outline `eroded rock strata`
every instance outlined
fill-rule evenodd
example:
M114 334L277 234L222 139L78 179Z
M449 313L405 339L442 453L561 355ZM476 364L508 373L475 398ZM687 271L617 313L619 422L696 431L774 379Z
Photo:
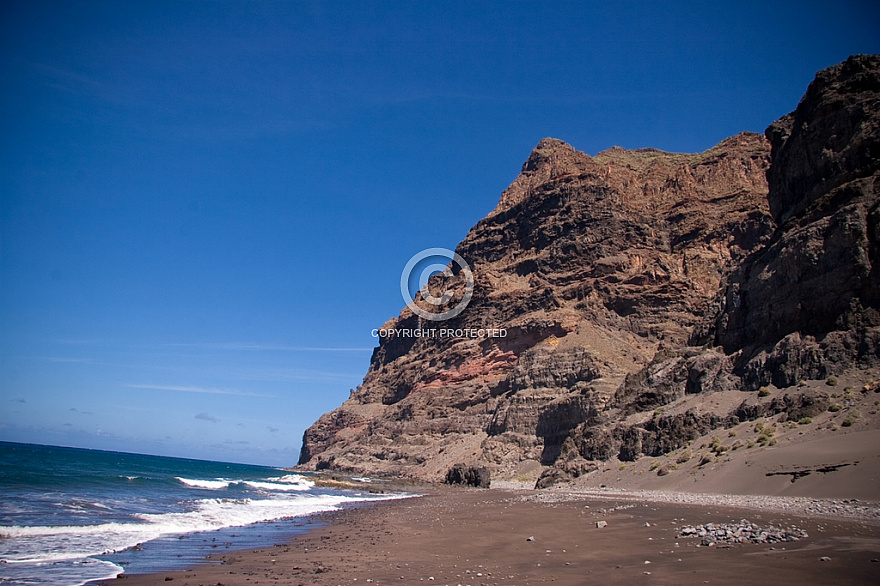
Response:
M795 387L802 379L820 379L855 368L872 368L880 362L880 180L880 56L857 56L817 74L795 111L770 125L764 135L741 133L700 154L674 154L651 149L626 150L615 147L591 157L554 138L541 140L495 209L472 228L456 250L472 267L476 289L467 310L438 327L405 309L383 328L505 328L506 338L382 337L362 384L340 408L326 414L304 433L301 467L442 480L455 463L485 467L502 479L543 465L543 485L582 475L611 457L625 461L675 450L706 431L777 413L800 419L828 407L829 396ZM664 409L693 395L737 394L732 410ZM460 273L431 284L454 291L453 306L465 287ZM791 391L763 402L754 391L769 383Z

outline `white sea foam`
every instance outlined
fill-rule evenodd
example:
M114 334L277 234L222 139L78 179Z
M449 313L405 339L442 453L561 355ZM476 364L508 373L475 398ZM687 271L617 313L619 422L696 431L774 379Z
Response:
M216 490L224 489L235 484L242 484L265 491L306 491L313 487L315 483L302 476L294 474L289 474L279 477L275 477L269 478L265 481L233 480L220 478L212 480L204 479L193 479L178 477L175 479L183 484L192 488Z
M87 512L96 509L107 510L111 510L111 508L99 502L93 502L82 500L75 500L65 503L58 503L58 506L77 511Z
M0 577L0 584L43 584L68 586L72 585L81 586L93 580L107 580L115 578L124 571L123 567L107 561L91 558L82 560L34 564L29 567L22 565L15 566L15 576L7 577Z
M402 497L398 495L366 496L308 495L284 495L263 499L204 499L196 501L194 510L185 512L137 515L143 523L121 523L117 522L83 526L0 526L0 559L7 563L30 563L77 559L123 550L143 542L163 536L213 530L305 515L336 509L342 504L367 500L382 500Z
M217 490L227 488L231 483L231 481L220 479L210 480L190 479L179 477L174 477L180 482L185 485L195 488Z
M270 482L246 481L243 483L251 487L268 491L306 491L313 487L313 483L288 483Z
M303 476L295 474L289 474L279 477L274 477L267 479L272 481L284 483L303 484L307 485L310 487L314 486L315 483Z

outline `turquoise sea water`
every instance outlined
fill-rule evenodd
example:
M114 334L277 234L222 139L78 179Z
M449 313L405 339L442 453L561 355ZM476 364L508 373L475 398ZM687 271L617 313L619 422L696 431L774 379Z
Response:
M268 467L111 452L0 442L0 584L79 585L89 580L113 577L122 572L141 573L185 567L209 554L229 549L251 548L282 542L304 529L309 514L336 509L347 504L393 497L356 491L317 489L308 477Z

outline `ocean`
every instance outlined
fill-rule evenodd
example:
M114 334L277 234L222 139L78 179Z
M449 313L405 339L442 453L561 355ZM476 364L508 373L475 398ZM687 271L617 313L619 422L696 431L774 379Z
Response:
M206 555L232 549L256 548L286 542L294 535L306 531L311 522L307 516L352 504L405 496L398 494L372 494L365 478L364 491L345 491L318 488L307 476L269 467L80 449L0 442L0 584L75 586L91 580L111 578L121 573L145 573L182 568L205 560Z

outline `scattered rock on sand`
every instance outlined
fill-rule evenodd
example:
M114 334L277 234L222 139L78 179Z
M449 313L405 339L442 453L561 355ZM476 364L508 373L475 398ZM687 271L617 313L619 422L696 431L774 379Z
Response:
M701 538L701 545L711 546L717 543L766 543L791 542L808 537L807 533L799 528L791 527L783 529L772 526L762 528L743 519L737 524L721 524L709 523L704 525L690 526L683 526L678 533L678 537L689 538Z

